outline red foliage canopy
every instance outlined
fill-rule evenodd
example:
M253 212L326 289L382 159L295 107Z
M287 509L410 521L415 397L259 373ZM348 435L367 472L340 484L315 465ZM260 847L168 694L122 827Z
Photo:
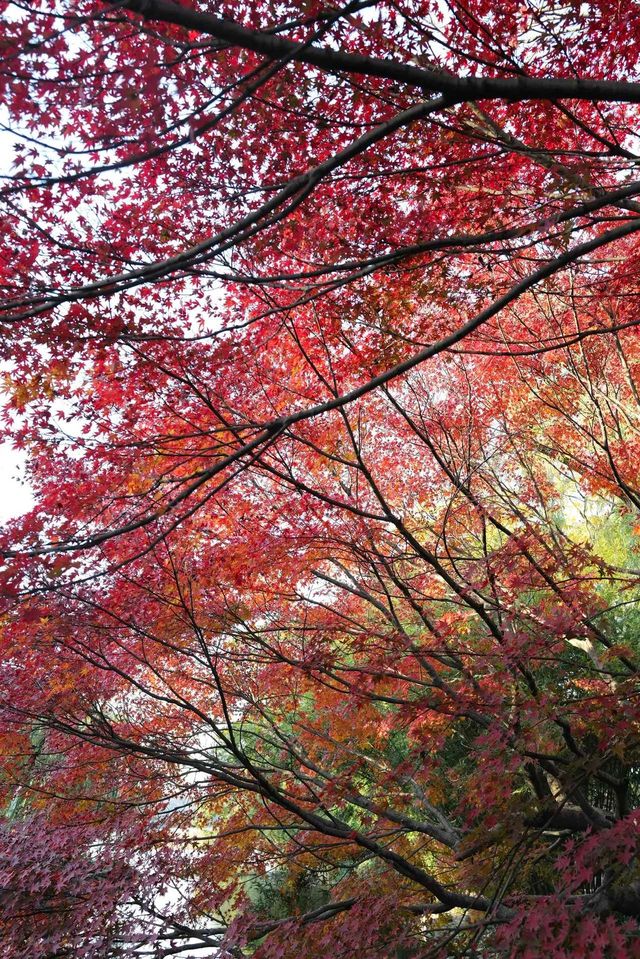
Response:
M35 508L3 529L0 736L0 925L6 959L175 955L390 959L438 957L640 957L640 767L638 511L640 507L639 179L640 10L608 0L355 0L339 8L318 1L4 0L0 75L12 164L3 173L0 267L5 439L26 452Z

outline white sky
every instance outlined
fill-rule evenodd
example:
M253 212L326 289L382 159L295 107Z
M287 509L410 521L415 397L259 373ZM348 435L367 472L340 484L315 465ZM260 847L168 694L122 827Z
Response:
M20 482L24 467L25 456L13 449L9 443L0 443L0 524L5 524L7 520L20 515L28 510L33 504L33 498L27 486Z

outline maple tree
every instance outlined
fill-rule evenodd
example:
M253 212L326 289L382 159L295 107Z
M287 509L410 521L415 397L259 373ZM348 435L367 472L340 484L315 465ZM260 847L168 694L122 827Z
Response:
M640 211L636 117L640 94L640 14L635 4L566 0L356 0L341 7L311 1L3 0L2 89L13 159L2 175L3 439L26 452L35 507L3 528L0 736L0 929L7 958L151 956L361 957L639 957L640 729L638 616L640 347L637 329Z

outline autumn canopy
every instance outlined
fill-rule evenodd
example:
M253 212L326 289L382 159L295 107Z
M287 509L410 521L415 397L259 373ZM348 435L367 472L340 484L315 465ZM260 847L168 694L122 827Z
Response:
M0 534L0 949L3 959L102 959L178 956L207 959L628 959L640 956L640 10L635 0L354 0L339 7L323 0L2 0L0 226L2 441L23 452L35 507L7 523Z

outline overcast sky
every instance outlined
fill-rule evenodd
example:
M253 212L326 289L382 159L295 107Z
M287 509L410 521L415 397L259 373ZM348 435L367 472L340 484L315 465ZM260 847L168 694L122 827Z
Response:
M4 523L9 519L19 515L29 509L32 504L32 498L27 487L19 482L23 469L25 456L12 449L11 445L7 443L0 443L0 523Z

